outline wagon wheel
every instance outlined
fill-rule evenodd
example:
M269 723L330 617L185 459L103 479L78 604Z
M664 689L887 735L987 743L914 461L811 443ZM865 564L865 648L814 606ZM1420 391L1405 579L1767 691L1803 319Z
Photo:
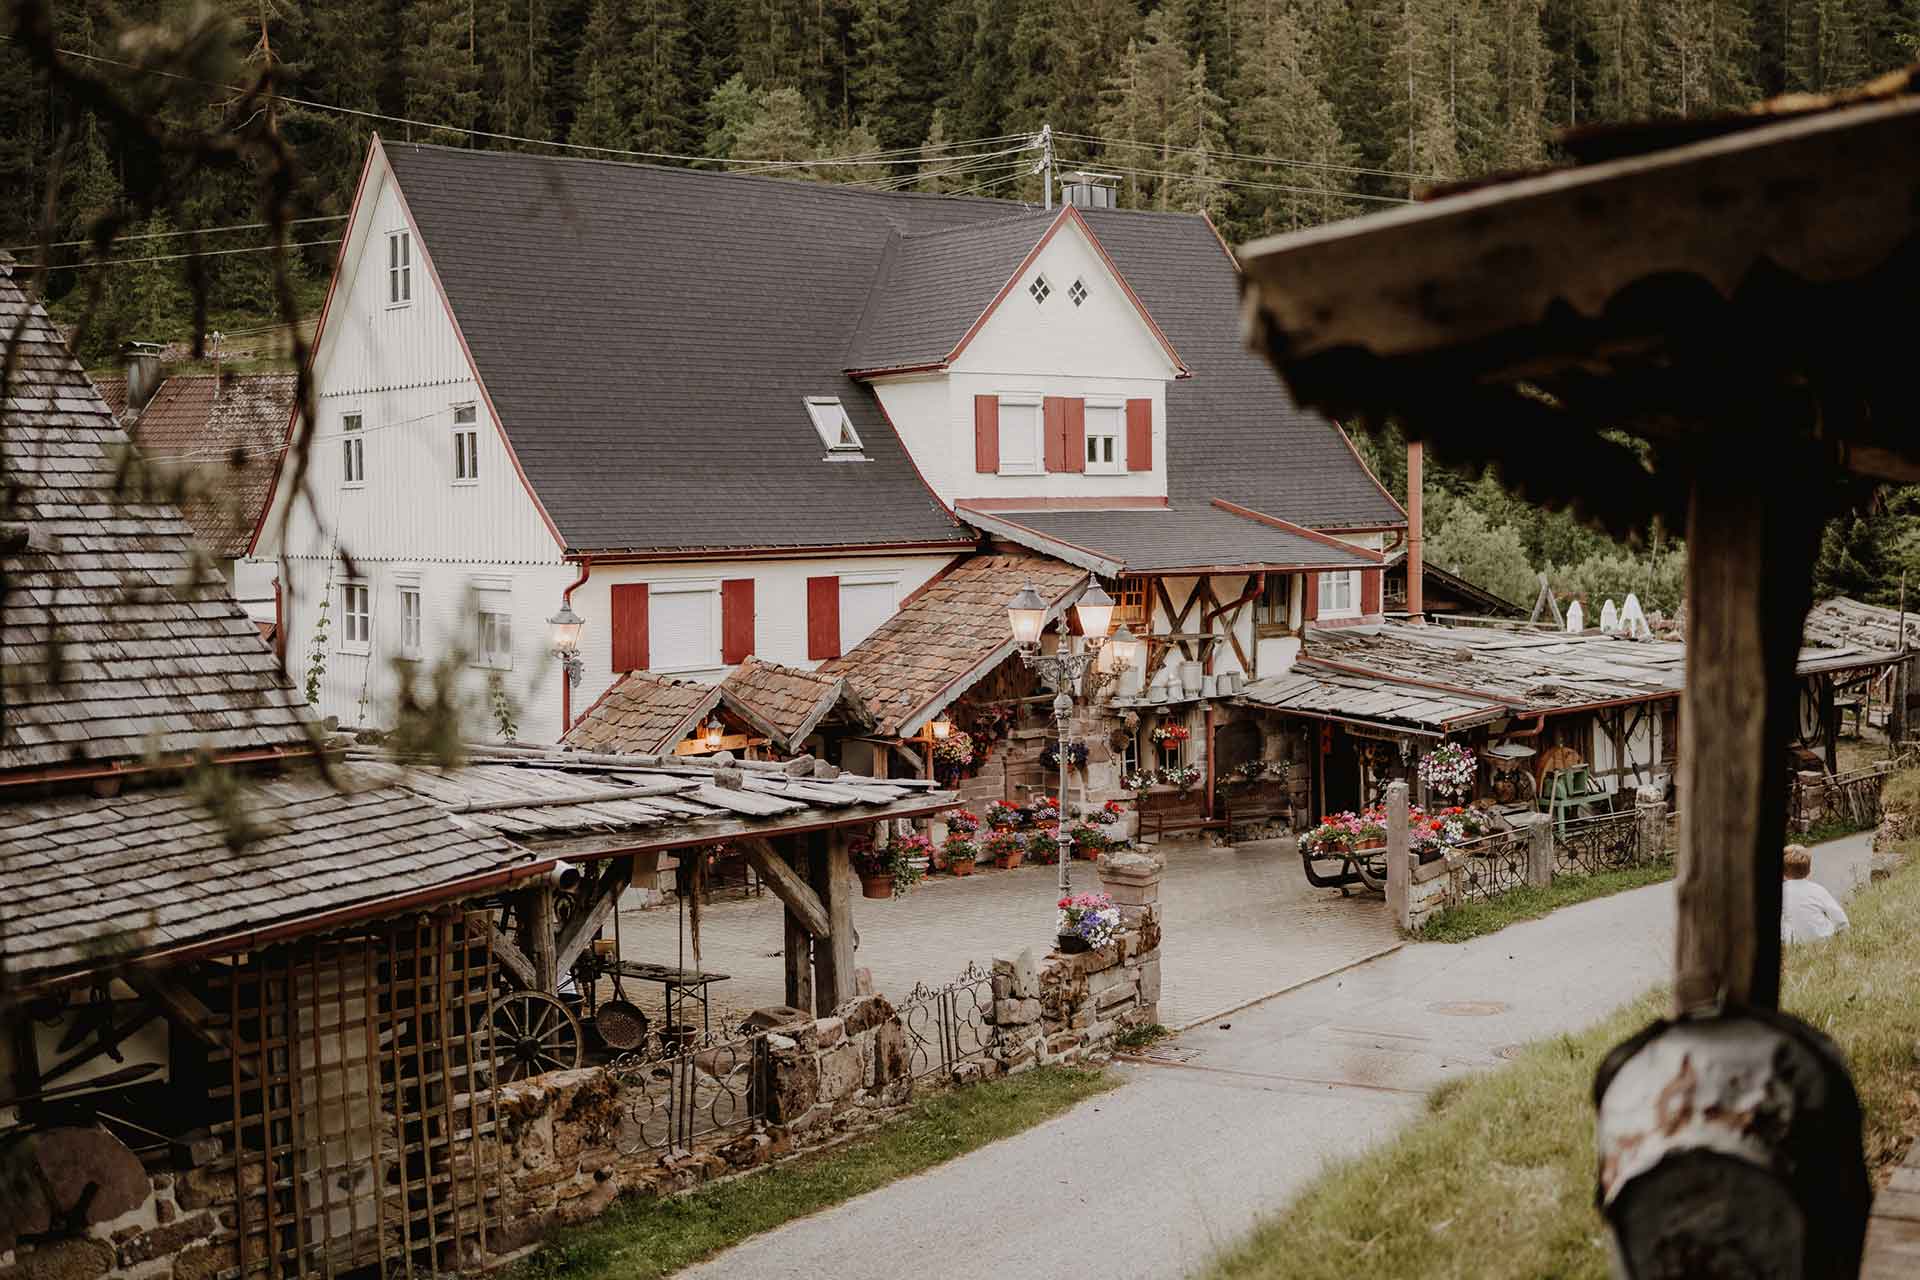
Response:
M1800 743L1807 746L1818 745L1824 741L1825 729L1821 712L1821 701L1817 687L1803 684L1800 692L1798 722L1798 735Z
M561 1001L540 991L521 991L496 1001L494 1014L495 1046L501 1082L512 1082L549 1071L577 1068L582 1061L583 1039L581 1027L573 1013Z

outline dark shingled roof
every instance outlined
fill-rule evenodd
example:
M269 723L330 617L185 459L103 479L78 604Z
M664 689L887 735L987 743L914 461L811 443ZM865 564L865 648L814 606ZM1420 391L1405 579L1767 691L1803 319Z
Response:
M30 303L0 263L0 333L20 333L4 390L7 438L0 482L22 487L17 528L27 542L2 556L8 585L0 621L0 770L136 759L157 739L171 752L203 748L217 752L308 744L308 713L252 621L227 593L217 572L193 581L189 527L176 508L116 493L113 449L125 443L122 431L39 305ZM58 630L57 665L50 664L49 638Z
M996 537L1055 556L1110 577L1128 573L1211 570L1322 569L1379 567L1380 559L1358 548L1336 545L1307 533L1288 530L1228 511L1212 503L1188 502L1173 507L1094 510L978 511L962 506L960 516Z
M987 309L1055 219L1055 214L1028 210L994 222L889 239L884 268L877 274L867 309L846 361L847 369L867 371L937 364L945 361Z
M983 278L952 304L957 312L1006 283L995 223L1016 243L1029 225L1005 201L915 195L560 157L386 143L385 150L528 481L573 551L956 541L968 536L926 488L870 390L844 373L891 240L973 227ZM1314 528L1395 526L1405 519L1330 422L1296 408L1270 370L1240 343L1237 270L1208 222L1196 215L1083 209L1087 223L1194 376L1167 386L1173 497L1225 497ZM807 395L839 395L866 447L869 463L827 462L802 402ZM914 331L901 350L927 341ZM716 508L738 516L716 524Z
M486 874L526 856L483 828L459 826L439 809L398 788L398 771L381 766L340 767L333 782L313 772L247 780L239 800L259 837L235 850L227 841L228 826L188 787L130 790L116 797L73 796L10 806L0 818L0 883L5 883L12 925L0 935L0 956L15 979L43 978L133 956L206 942Z
M230 559L246 555L266 504L284 447L298 381L294 373L174 376L165 381L139 415L132 434L146 459L161 473L190 472L189 495L182 510L201 544L215 556Z
M821 673L846 676L878 717L879 733L908 735L1013 653L1013 641L1006 609L1012 583L1031 582L1049 605L1051 617L1076 600L1088 580L1087 571L1054 558L1017 551L972 555L929 583L853 650L820 666Z

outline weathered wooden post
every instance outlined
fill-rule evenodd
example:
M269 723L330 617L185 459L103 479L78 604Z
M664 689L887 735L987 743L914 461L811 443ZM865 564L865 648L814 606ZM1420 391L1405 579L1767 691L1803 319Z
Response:
M1854 1277L1858 1272L1870 1195L1865 1172L1858 1101L1838 1052L1824 1036L1779 1012L1781 867L1789 789L1787 748L1798 714L1797 660L1823 510L1794 487L1822 474L1816 459L1755 448L1739 459L1724 457L1695 471L1689 512L1686 676L1681 727L1681 814L1674 1020L1654 1024L1610 1053L1596 1080L1599 1203L1612 1228L1618 1269L1629 1277Z
M1548 814L1530 813L1521 816L1516 823L1527 831L1527 882L1529 886L1542 889L1549 888L1553 880L1555 863L1554 850L1554 822Z
M828 917L828 933L816 939L813 948L813 1006L816 1016L827 1016L855 994L854 935L852 916L852 872L847 829L837 828L808 834L807 854L810 878Z
M1395 781L1389 784L1386 795L1387 829L1387 902L1390 913L1397 927L1402 930L1411 929L1411 866L1408 787L1405 781Z
M1663 855L1667 840L1668 808L1663 790L1658 786L1647 785L1636 788L1635 805L1637 856L1639 862L1658 862Z

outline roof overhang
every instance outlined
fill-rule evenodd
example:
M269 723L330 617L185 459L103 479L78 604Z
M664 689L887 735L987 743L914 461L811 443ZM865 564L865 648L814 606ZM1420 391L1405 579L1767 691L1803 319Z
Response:
M1106 578L1117 578L1131 575L1190 576L1237 575L1257 573L1334 572L1364 568L1384 562L1382 553L1216 498L1210 505L1231 515L1287 532L1329 549L1326 558L1303 557L1284 561L1264 560L1225 561L1204 559L1189 562L1167 561L1132 566L1121 554L1068 540L1020 521L1021 511L1004 509L984 510L964 500L955 504L955 513L962 521L1000 540L1038 552ZM1164 509L1155 503L1152 507L1127 505L1118 510L1140 511L1150 519L1153 511ZM1029 510L1049 512L1062 509L1037 505Z
M1014 654L1018 646L1010 637L965 671L948 682L936 695L910 714L900 718L896 725L896 735L902 738L911 736L936 717L973 686ZM1072 607L1091 585L1092 580L1088 579L1069 589L1049 606L1043 622L1043 628L1058 620Z

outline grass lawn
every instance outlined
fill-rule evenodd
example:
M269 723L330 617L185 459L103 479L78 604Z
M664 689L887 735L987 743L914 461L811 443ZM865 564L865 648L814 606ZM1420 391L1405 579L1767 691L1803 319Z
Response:
M1601 1222L1593 1207L1594 1167L1590 1089L1597 1063L1611 1046L1667 1010L1664 992L1653 992L1581 1033L1534 1044L1511 1066L1453 1082L1434 1093L1427 1114L1380 1149L1324 1172L1298 1200L1216 1261L1207 1274L1214 1280L1425 1277L1601 1280L1609 1274ZM1911 866L1891 880L1859 893L1849 908L1854 927L1831 942L1789 949L1784 966L1784 1007L1835 1039L1845 1054L1866 1110L1866 1149L1875 1170L1883 1176L1920 1128L1920 998L1920 866Z
M1658 864L1584 876L1557 876L1546 889L1524 885L1492 899L1469 902L1438 912L1408 936L1418 941L1457 943L1498 931L1507 925L1544 916L1559 908L1672 879L1676 869L1672 861Z
M842 1202L1034 1126L1120 1083L1099 1071L1045 1068L941 1093L915 1104L907 1113L871 1135L728 1182L671 1199L625 1199L589 1225L560 1233L504 1273L505 1280L533 1280L553 1277L637 1280L668 1275L759 1233Z

